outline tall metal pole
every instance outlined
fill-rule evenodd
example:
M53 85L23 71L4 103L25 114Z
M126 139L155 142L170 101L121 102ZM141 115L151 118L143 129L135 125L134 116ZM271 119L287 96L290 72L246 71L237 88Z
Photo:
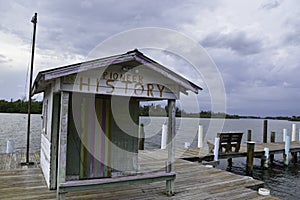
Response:
M36 12L32 18L31 22L32 22L34 26L33 37L32 49L31 60L30 77L29 87L28 100L28 118L27 135L27 140L26 157L26 161L24 164L28 165L33 164L33 162L29 162L29 155L30 137L30 131L31 113L31 104L32 98L31 100L32 94L32 80L33 72L34 56L35 46L36 30L37 18L37 14Z

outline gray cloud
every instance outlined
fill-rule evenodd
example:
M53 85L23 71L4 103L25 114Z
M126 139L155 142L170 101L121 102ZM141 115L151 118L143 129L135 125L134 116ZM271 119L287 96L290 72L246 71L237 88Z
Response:
M0 54L0 64L7 63L12 61L13 60L8 58L4 55Z
M29 0L27 1L0 1L0 34L9 35L5 44L12 43L9 49L0 49L0 82L8 86L0 90L3 98L19 98L23 89L18 88L16 84L21 85L25 82L26 67L29 60L24 61L27 57L28 50L21 50L29 47L32 36L32 26L30 20L34 13L38 11L37 41L35 73L40 70L73 63L87 56L91 50L104 40L118 33L132 28L151 27L162 27L177 30L193 37L194 40L205 47L216 64L224 80L227 94L228 113L268 115L269 114L280 115L285 113L291 115L299 115L300 109L296 104L300 101L299 93L300 81L298 76L300 68L300 38L299 5L296 0L286 1L272 0L258 1L246 1L241 4L239 0L225 1L189 1L171 0L162 1L132 0L128 1L64 0L41 1ZM193 73L187 70L185 61L179 59L174 56L154 55L154 59L162 60L164 65L174 69L178 66L177 70L188 78L196 80L202 80ZM205 85L201 85L205 90L199 94L200 105L206 109L210 108L210 97ZM114 48L119 49L121 45L116 44ZM18 46L18 51L14 50ZM17 82L12 80L22 80ZM27 55L20 56L23 53Z
M261 6L262 9L269 10L279 7L281 3L280 2L279 0L271 0L271 1L266 3Z
M222 48L229 49L233 51L238 54L244 55L248 55L255 54L261 52L263 48L263 44L261 40L257 38L252 38L249 36L243 31L239 31L230 33L215 32L211 33L206 36L200 43L201 44L205 47L214 48Z

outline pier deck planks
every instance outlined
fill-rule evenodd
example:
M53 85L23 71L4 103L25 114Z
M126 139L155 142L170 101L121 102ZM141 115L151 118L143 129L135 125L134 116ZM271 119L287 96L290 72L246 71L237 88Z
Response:
M156 182L148 184L133 185L114 188L109 188L98 190L74 192L67 193L67 199L150 199L178 199L182 200L193 199L277 199L274 197L265 197L258 195L257 191L247 188L253 186L261 185L264 183L249 177L236 175L229 172L213 168L208 168L196 163L189 162L181 159L176 159L175 164L175 169L177 176L175 183L175 196L168 197L164 194L165 186L165 182ZM34 153L30 154L31 161L37 164L28 167L19 165L20 162L25 160L25 155L20 153L14 154L0 154L0 199L56 199L56 191L48 190L41 171L38 167L39 159L39 153ZM158 150L154 152L146 151L140 152L140 159L141 171L160 171L164 170L164 164L167 152L163 150ZM177 158L183 155L193 156L202 154L203 149L197 151L197 149L185 151L184 149L176 149Z

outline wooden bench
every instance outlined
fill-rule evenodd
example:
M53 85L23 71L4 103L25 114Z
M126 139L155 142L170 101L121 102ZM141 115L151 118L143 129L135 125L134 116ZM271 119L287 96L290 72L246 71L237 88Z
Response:
M86 190L93 190L106 188L113 187L117 187L135 184L142 184L149 183L157 181L174 181L176 177L176 173L174 172L166 173L168 172L157 172L155 173L146 174L131 176L117 177L113 178L93 179L84 180L68 181L64 183L60 183L59 187L58 188L57 198L60 199L65 199L65 196L67 192L79 191ZM175 188L171 187L170 188L166 188L167 192L166 190L167 195L173 195L174 193L174 189ZM171 185L173 184L168 184Z
M240 146L243 134L242 132L221 132L223 133L218 133L217 136L218 137L220 138L219 143L219 154L231 152L239 152L240 148ZM214 143L207 141L208 146L209 148L209 152L212 153L213 153L214 147Z

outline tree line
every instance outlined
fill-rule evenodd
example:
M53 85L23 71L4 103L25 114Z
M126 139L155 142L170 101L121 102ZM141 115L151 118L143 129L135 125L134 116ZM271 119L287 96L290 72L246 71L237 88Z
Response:
M0 100L0 112L3 113L28 113L28 101L24 101L24 100L19 99L15 101L12 101ZM41 114L42 112L42 102L36 101L32 101L31 106L31 113L36 114Z
M232 115L224 113L208 111L201 111L197 113L189 113L180 108L176 107L175 114L176 117L180 117L201 118L215 118L238 119L248 118L253 119L268 119L281 120L300 121L300 116L281 116L275 117L267 116L269 117L248 116ZM24 100L19 99L15 101L11 100L12 101L0 100L0 113L28 113L28 102ZM144 105L139 107L140 116L168 116L168 111L167 106L163 106L159 104L151 104L149 105ZM33 100L31 106L31 113L36 114L42 114L42 102Z

